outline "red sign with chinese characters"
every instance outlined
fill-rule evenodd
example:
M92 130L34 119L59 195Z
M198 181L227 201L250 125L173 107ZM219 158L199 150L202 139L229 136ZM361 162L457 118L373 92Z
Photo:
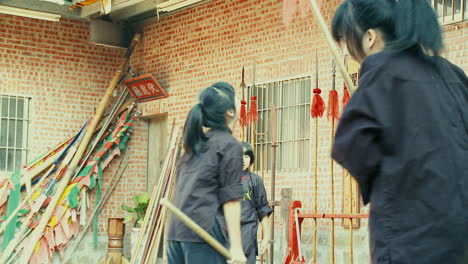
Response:
M140 76L132 79L126 80L124 83L132 94L139 102L143 102L155 100L168 97L168 95L165 91L152 75L143 75L145 76Z

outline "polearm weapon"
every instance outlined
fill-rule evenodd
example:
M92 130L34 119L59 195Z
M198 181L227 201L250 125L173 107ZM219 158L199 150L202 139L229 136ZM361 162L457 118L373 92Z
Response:
M276 159L277 137L277 122L276 109L275 105L271 104L270 108L271 132L271 137L272 157L271 180L271 200L273 204L272 207L274 207L275 199L275 189L276 167ZM274 264L274 210L269 217L271 219L270 232L271 236L270 245L270 253L269 251L270 264Z
M15 233L15 237L10 241L8 245L2 253L2 257L0 259L0 263L5 263L18 244L22 241L32 218L38 213L40 209L43 205L47 198L52 196L56 183L65 172L70 161L75 154L77 149L75 144L79 144L82 139L84 130L87 124L87 121L79 132L58 159L54 163L55 169L52 169L50 173L51 175L55 170L56 172L55 176L49 181L47 185L43 190L39 197L35 200L30 212L28 215L18 228L19 229ZM63 161L57 169L57 165L63 158ZM46 178L50 175L45 175L42 177Z
M160 199L160 204L169 209L174 216L175 216L188 227L194 232L198 235L218 252L229 260L231 259L231 255L229 251L220 243L200 226L181 211L165 198Z
M332 61L332 88L329 93L329 97L328 106L327 116L330 120L331 117L331 141L333 145L335 126L335 121L337 121L339 117L339 109L338 94L335 88L336 65L333 59ZM330 157L330 167L331 177L330 175L331 183L330 187L331 201L331 214L334 214L334 210L335 206L334 201L334 161ZM335 231L334 218L330 218L331 220L331 264L335 264Z
M25 175L31 179L35 177L47 167L49 167L49 169L38 181L34 183L34 186L31 190L17 207L3 223L2 221L2 226L0 226L0 235L4 232L7 226L24 206L47 178L49 176L53 173L56 168L56 164L60 159L65 150L70 143L77 135L75 135L61 143L56 147L52 150L41 156L36 162L32 162L24 171ZM127 102L123 104L116 108L118 109L117 113L120 114L123 110L127 108L127 103L133 103L131 102ZM97 126L94 132L102 128L105 130L110 123L105 123L105 124ZM111 111L111 117L116 116L112 109ZM83 162L83 166L87 161L86 157ZM116 101L118 105L120 101L120 98ZM88 151L92 151L92 148L89 148ZM77 170L79 173L80 169ZM88 158L90 156L87 154Z
M245 100L245 90L246 86L245 81L245 70L243 66L242 68L242 78L240 86L241 86L242 92L242 97L240 113L240 121L239 119L241 130L241 135L242 141L245 141L246 132L247 118L247 113L246 106L247 102Z
M328 30L327 26L318 6L315 0L310 0L311 5L313 13L314 13L319 25L320 29L325 36L326 41L329 48L341 74L351 94L355 92L355 87L348 73L341 57L338 53L338 50L335 43L332 38L331 34Z
M24 249L23 255L20 260L20 263L27 263L31 256L37 243L42 236L42 234L50 219L60 198L64 192L71 178L89 143L95 129L104 112L105 108L111 97L116 85L127 67L131 55L135 47L140 41L140 34L135 34L130 46L125 53L124 58L109 85L102 100L99 105L95 115L91 122L87 131L65 175L60 182L54 195L42 217L40 222L30 236L30 243Z

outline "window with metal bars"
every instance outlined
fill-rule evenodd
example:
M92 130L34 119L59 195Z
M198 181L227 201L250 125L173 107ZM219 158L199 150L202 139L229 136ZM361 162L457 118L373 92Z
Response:
M467 18L468 18L468 13L467 0L428 0L431 4L435 10L441 24L445 25L446 24L450 24L460 22Z
M14 171L21 168L22 164L27 163L28 145L29 111L31 98L18 96L4 95L0 95L0 164L0 174Z
M248 86L248 95L257 96L257 105L259 117L259 121L254 127L250 126L247 131L247 140L254 146L254 150L256 155L255 170L260 171L263 165L265 170L270 170L272 166L271 138L270 105L275 105L277 118L276 126L277 132L277 149L276 168L280 170L291 170L303 171L309 168L310 152L310 122L311 84L311 77L303 77L256 85L253 88ZM262 165L262 156L263 154L264 160Z

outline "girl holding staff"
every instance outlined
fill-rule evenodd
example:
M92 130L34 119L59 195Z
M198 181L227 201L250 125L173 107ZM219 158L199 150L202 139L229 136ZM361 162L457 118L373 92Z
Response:
M234 88L229 84L224 82L218 82L204 89L199 96L199 103L194 106L189 113L185 125L183 139L185 153L181 159L177 169L177 181L173 199L174 205L197 223L222 244L227 245L220 227L220 221L225 221L228 231L231 258L229 263L245 263L246 259L242 249L240 226L240 217L241 211L240 200L244 195L241 181L243 160L242 161L243 151L241 144L231 135L231 127L238 119L238 109L240 109L240 102L235 96ZM226 258L206 243L195 233L177 218L172 215L169 221L168 240L168 264L187 264L226 263Z
M371 203L369 222L372 263L466 263L468 248L468 193L466 189L468 182L467 166L468 146L468 79L463 70L438 55L442 49L442 34L437 18L428 0L346 0L338 7L332 22L332 34L343 50L361 64L359 87L346 106L337 129L331 156L352 174L359 184L364 204Z

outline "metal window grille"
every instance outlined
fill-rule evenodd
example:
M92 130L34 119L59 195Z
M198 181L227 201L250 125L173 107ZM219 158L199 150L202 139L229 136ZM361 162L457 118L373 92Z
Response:
M443 25L455 23L463 21L464 19L468 17L468 13L467 0L429 0L435 10L441 24Z
M21 168L21 165L27 162L28 146L29 112L31 98L17 96L3 95L0 94L0 163L0 173L11 172Z
M262 150L264 155L264 170L271 170L272 165L271 146L271 124L269 120L270 112L270 105L274 104L276 108L277 118L277 158L276 168L280 170L295 170L302 171L309 168L310 152L309 141L310 143L310 122L311 84L311 77L303 77L256 85L248 88L248 94L257 96L257 105L259 117L259 121L255 128L255 132L250 127L247 134L247 140L253 144L256 156L255 169L260 171ZM256 138L251 138L253 133Z

